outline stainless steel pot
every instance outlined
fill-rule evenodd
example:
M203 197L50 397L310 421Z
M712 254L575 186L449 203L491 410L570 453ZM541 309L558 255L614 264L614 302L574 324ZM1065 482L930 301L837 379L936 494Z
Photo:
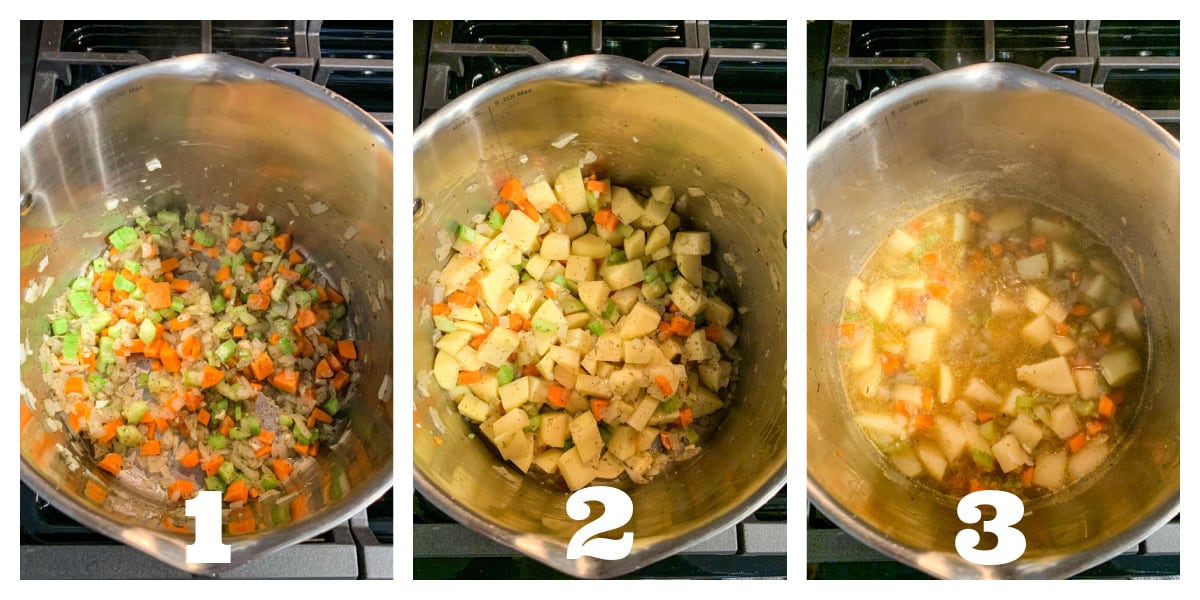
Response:
M1008 64L988 64L962 68L910 82L856 108L819 135L808 148L808 440L808 490L811 502L849 533L894 559L944 578L1063 578L1106 560L1139 542L1178 512L1180 452L1179 383L1179 144L1163 130L1130 107L1094 89L1054 75ZM967 527L955 516L955 504L897 474L851 420L838 370L833 326L839 319L845 287L886 233L923 208L945 199L984 196L1029 198L1061 210L1106 239L1131 272L1147 307L1151 344L1146 393L1140 402L1134 425L1102 474L1042 500L1027 503L1025 516L1016 526L1027 537L1027 551L1017 562L991 567L966 562L953 548L956 532Z
M31 413L21 412L21 478L36 492L83 525L195 574L219 571L310 537L346 520L387 490L392 480L391 332L392 199L392 137L389 131L345 99L295 76L241 59L211 53L161 61L120 71L72 92L37 115L21 131L21 291L54 280L41 296L33 295L21 304L21 343L35 353L21 364L22 396ZM104 236L127 219L131 207L141 204L151 210L186 202L202 206L246 204L257 219L270 215L293 232L297 247L320 264L331 263L324 271L346 291L364 375L348 400L349 423L342 441L322 452L319 469L295 478L277 512L269 501L225 515L224 542L231 545L231 564L186 564L184 546L194 542L193 520L182 517L184 509L148 492L127 487L101 470L61 424L61 416L48 415L41 401L49 397L35 352L48 326L43 316L53 301L105 246ZM83 494L89 480L108 493L100 504ZM246 524L253 518L254 531L231 536L228 523ZM112 211L105 207L109 200L120 200Z
M596 55L569 59L519 71L480 87L441 110L417 129L414 142L414 372L429 373L433 363L432 326L427 313L432 291L427 275L443 266L434 259L438 232L493 205L501 184L512 175L528 181L595 157L594 166L618 182L634 185L671 184L679 194L691 187L702 188L707 196L688 200L684 219L710 231L724 277L732 283L737 304L749 310L740 317L741 377L722 426L700 455L645 485L625 488L633 500L633 519L621 530L634 532L634 550L624 560L565 559L567 541L584 524L568 518L564 506L568 494L521 473L497 457L458 414L436 383L418 384L415 399L414 479L418 490L456 520L563 572L582 577L612 577L646 565L735 524L782 487L785 479L786 449L785 345L786 305L786 150L783 141L744 109L709 89L665 71L617 57Z

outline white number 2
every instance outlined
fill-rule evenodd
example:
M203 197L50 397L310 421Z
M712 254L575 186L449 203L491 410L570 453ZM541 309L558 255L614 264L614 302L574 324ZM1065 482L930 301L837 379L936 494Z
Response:
M978 505L991 505L997 510L994 518L983 522L983 530L996 535L999 541L994 548L987 550L976 550L982 536L974 529L963 529L958 532L955 539L956 550L965 559L976 564L989 566L1006 564L1017 560L1025 551L1027 542L1024 533L1010 526L1020 521L1024 513L1023 504L1019 497L1011 493L997 490L983 490L964 495L957 507L957 514L962 523L971 524L979 522L983 517Z
M602 486L581 488L567 499L566 508L568 516L577 521L590 517L591 509L586 502L591 501L599 502L603 507L603 513L595 520L582 526L571 538L567 547L567 559L575 559L585 555L605 560L618 560L628 556L632 548L633 540L633 532L627 532L618 540L592 537L610 531L625 525L631 520L633 513L633 502L626 493L617 488Z

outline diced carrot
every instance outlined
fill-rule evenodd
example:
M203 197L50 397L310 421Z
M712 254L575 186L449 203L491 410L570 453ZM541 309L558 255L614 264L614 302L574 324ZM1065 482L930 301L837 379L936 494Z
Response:
M1070 439L1068 443L1068 446L1072 452L1078 452L1087 441L1087 436L1082 431Z
M330 368L326 359L322 358L317 364L314 371L315 376L319 378L326 379L333 377L333 370Z
M1096 335L1095 341L1101 344L1106 346L1111 345L1112 341L1112 335L1111 331L1107 330L1103 330Z
M1103 421L1092 419L1086 425L1086 432L1089 437L1093 437L1106 430L1108 425Z
M331 381L335 388L340 390L345 387L348 382L350 377L348 373L344 371L338 371L334 376Z
M246 305L251 309L259 311L267 310L270 305L270 296L265 294L249 294L247 298Z
M170 332L175 332L183 330L192 325L190 314L182 314L167 321L167 326Z
M556 298L556 294L555 290L551 287L547 286L544 290L544 296L548 299L552 300Z
M659 437L660 441L664 448L668 450L672 449L669 432L665 431L660 431Z
M235 424L232 418L227 414L222 421L218 429L219 433L227 436L234 426Z
M684 407L680 409L680 425L684 427L688 427L693 421L693 413L691 407Z
M448 297L447 302L450 306L471 307L476 306L476 298L465 292L461 291L455 291Z
M845 344L849 344L853 342L857 331L857 324L850 322L839 324L839 332L841 341ZM706 332L706 338L707 336L707 330Z
M1087 316L1092 312L1089 306L1083 303L1076 303L1072 308L1072 314L1076 316Z
M968 212L968 217L973 223L978 223L982 222L984 215L980 212L973 209Z
M277 372L271 380L272 384L277 388L291 394L296 394L299 381L299 372L289 369L285 369Z
M303 262L303 257L298 251L293 249L289 252L288 256L288 260L291 265L296 265Z
M231 253L237 253L243 248L244 242L240 238L236 237L230 237L226 244L226 249Z
M518 203L527 199L527 195L521 182L515 178L510 178L502 187L499 192L499 196L505 199Z
M473 371L463 371L459 373L457 380L458 385L468 385L482 381L482 372L478 370Z
M497 211L503 218L507 218L511 210L511 206L506 202L498 202L493 205L493 209Z
M103 435L97 438L97 442L102 443L107 443L116 437L118 427L123 424L123 419L119 417L103 425L104 431Z
M986 422L990 421L995 418L995 414L991 412L987 411L979 411L977 414L978 419L981 424L988 423Z
M275 433L271 431L266 429L262 429L257 437L264 444L268 446L273 443L275 437Z
M253 358L250 364L251 371L257 379L261 381L274 372L274 365L269 355L265 351Z
M1027 487L1033 485L1034 467L1027 467L1021 474L1020 478L1023 484Z
M281 459L274 459L271 466L272 470L276 476L281 482L286 480L292 471L293 467L288 461Z
M241 325L238 325L233 328L232 333L232 337L238 339L242 339L245 335L245 326Z
M164 344L161 350L160 357L164 368L167 372L174 373L179 371L181 367L180 360L174 348L173 348L168 344Z
M310 417L314 419L315 421L325 423L333 423L333 417L320 408L313 408L312 412L310 413Z
M80 394L86 394L85 389L84 380L80 377L76 377L72 376L67 379L64 385L64 395L68 395L73 393Z
M247 498L247 490L245 481L241 479L237 479L227 486L223 499L226 502L244 502Z
M1114 401L1107 395L1102 395L1098 404L1098 412L1100 416L1111 421L1115 414L1115 409L1116 407Z
M670 382L664 375L655 375L655 382L659 390L663 396L668 397L672 395L674 391Z
M978 480L972 479L969 483L969 490L971 493L979 491L986 489Z
M487 339L490 332L485 331L484 333L473 337L470 339L469 344L474 350L479 350L483 344Z
M609 231L614 231L619 224L619 220L613 212L607 208L603 208L595 213L594 218L595 223Z
M548 392L548 402L552 405L559 408L565 407L569 394L567 388L559 385L550 385Z
M590 400L590 409L594 419L598 422L602 420L601 417L602 412L610 406L611 400L595 398Z
M180 263L179 259L175 257L171 257L161 261L161 270L165 273L173 271L178 268Z
M693 331L695 326L694 322L684 317L676 315L671 319L670 326L670 331L675 334L683 336L689 336Z
M557 220L564 224L569 222L571 218L569 214L563 206L557 203L550 205L549 211Z
M156 310L164 308L170 307L172 302L171 297L171 290L170 283L166 282L156 282L150 284L145 292L145 297L151 308Z
M201 387L205 389L216 385L224 379L225 372L208 365L206 365L203 372L201 383Z
M608 185L605 181L593 179L586 182L585 185L586 189L600 194L606 193L608 190Z
M235 288L233 284L227 284L222 290L222 295L228 300L233 300L234 296Z
M265 253L261 251L252 251L251 259L255 263L261 263L265 258Z
M186 468L191 468L199 464L200 457L198 449L193 449L180 458L180 465Z
M894 374L903 370L903 359L897 356L885 352L880 354L880 360L885 374Z
M171 286L172 290L176 292L181 293L187 292L190 286L191 281L186 279L180 278L176 278L171 281Z
M1046 244L1046 239L1042 236L1032 236L1029 241L1029 245L1031 250L1035 252L1040 252L1045 248Z
M720 340L723 334L721 325L713 324L705 327L705 335L707 340L714 343Z
M184 392L183 399L188 409L194 411L200 408L204 396L199 392L195 390L189 390Z
M301 456L306 456L309 452L309 445L307 444L293 443L293 450Z
M933 419L931 415L922 413L918 415L915 422L915 426L919 429L928 430L933 427Z
M259 289L263 294L269 294L274 287L274 278L269 274L259 281L258 285Z
M271 445L264 445L255 450L254 454L256 458L263 458L271 453Z
M1004 249L1003 245L999 242L993 242L989 247L991 253L995 256L1000 256L1004 253Z
M107 491L102 487L91 480L87 480L85 484L84 495L96 503L102 503L107 495Z
M198 414L198 420L202 425L208 426L210 422L211 417L211 413L205 409L201 409Z
M272 239L273 243L283 252L288 252L291 246L291 233L283 233L276 236Z
M175 501L190 498L194 491L194 482L190 480L184 480L180 479L171 484L168 488L169 498Z
M304 329L316 324L317 320L316 315L312 309L301 309L296 312L295 319L296 326L300 329Z
M161 448L159 440L150 440L143 443L139 448L140 455L145 456L152 456L161 454Z
M1064 336L1068 335L1069 331L1068 326L1064 323L1060 323L1055 326L1055 331L1057 335Z
M357 353L355 341L346 339L348 340L339 340L337 343L337 354L343 359L348 361L357 359Z
M232 277L232 273L231 268L228 264L219 268L214 277L216 282L224 282L230 280Z
M203 463L203 468L206 474L210 476L215 475L220 467L225 461L223 455L215 454Z
M102 469L114 475L119 474L123 460L121 455L114 453L109 453L97 464Z

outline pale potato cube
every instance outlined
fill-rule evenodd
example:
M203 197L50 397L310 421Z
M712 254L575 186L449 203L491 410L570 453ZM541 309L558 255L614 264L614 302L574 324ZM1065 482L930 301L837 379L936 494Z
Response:
M580 458L584 461L589 463L598 458L604 446L598 428L596 420L591 412L585 411L573 418L569 425L571 438L579 452Z
M726 328L731 321L734 315L734 309L719 298L715 296L708 296L705 300L705 305L704 312L709 322Z
M566 208L569 213L574 214L586 213L589 209L587 202L581 171L579 167L572 167L559 173L554 182L554 191L557 198Z
M455 254L447 263L440 273L439 282L447 290L454 290L461 289L481 268L474 260L461 254Z
M1049 296L1034 286L1030 286L1025 290L1024 301L1025 307L1031 312L1038 314L1042 313L1051 300Z
M959 422L944 416L935 416L934 437L938 442L943 454L948 461L952 462L960 456L966 447L967 443L967 437Z
M862 338L855 346L848 363L849 368L854 372L859 372L867 368L878 361L875 348L874 331L872 328L867 328Z
M1085 285L1084 292L1087 297L1098 303L1102 302L1107 298L1111 285L1106 277L1102 274L1097 274Z
M1110 351L1099 359L1099 370L1110 386L1118 387L1124 384L1134 375L1140 371L1141 367L1140 359L1136 350L1130 347L1124 347Z
M852 388L867 398L872 398L878 393L881 380L882 380L882 368L881 364L877 362L853 378Z
M659 405L658 401L646 395L635 406L634 412L625 423L639 432L645 429L649 420ZM693 417L695 418L695 409L693 409Z
M712 391L704 387L698 386L689 386L689 398L692 409L693 418L698 419L716 412L724 407L724 402Z
M1055 240L1051 245L1052 266L1055 272L1059 272L1072 269L1077 269L1081 264L1081 260L1079 255L1069 247Z
M1054 334L1055 328L1055 324L1045 315L1043 314L1036 317L1022 328L1021 335L1025 341L1035 348L1040 348L1050 341Z
M1003 472L1008 473L1033 462L1016 436L1010 433L1001 438L997 443L991 446L992 453Z
M675 234L672 248L672 252L677 255L682 255L701 256L708 255L711 251L711 242L710 233L704 232L680 231Z
M732 372L732 366L728 361L707 361L700 364L698 368L699 376L702 384L710 390L717 391L728 385Z
M624 341L620 336L613 332L606 332L597 338L595 349L597 361L618 362L623 360L624 352Z
M903 422L896 418L892 413L862 412L855 415L854 419L868 434L871 438L881 443L889 443L900 439L904 436L905 430Z
M570 255L571 238L565 234L551 232L544 237L539 251L540 255L550 260L567 260Z
M589 258L607 258L612 251L612 246L607 242L594 234L588 233L572 241L571 244L570 254L578 256L585 256Z
M609 264L603 269L602 276L607 285L613 290L620 290L634 285L644 280L644 271L640 260L634 259L618 264Z
M948 404L953 397L954 391L954 377L951 369L946 363L941 363L939 366L938 398L942 404Z
M595 479L612 479L617 477L624 473L624 466L622 461L611 454L611 451L603 454L595 466Z
M926 304L926 323L932 326L940 332L945 333L949 332L951 327L951 308L946 304L936 299L929 299Z
M558 471L558 461L564 451L552 448L535 455L533 461L533 465L538 467L543 471L549 474L556 474Z
M581 357L578 351L564 346L552 346L548 351L546 356L555 361L556 365L565 367L573 371L578 371Z
M1059 395L1068 395L1076 393L1075 381L1071 374L1072 369L1064 357L1062 356L1031 365L1020 366L1017 370L1017 379L1047 393Z
M641 217L644 211L642 205L628 189L617 186L613 186L611 196L611 211L624 223L631 224Z
M955 213L953 220L953 234L952 238L955 243L959 243L967 241L971 238L972 229L972 225L967 215L963 213Z
M935 479L941 482L948 464L945 458L939 450L931 444L922 442L916 446L916 454L927 472Z
M646 338L638 338L624 342L624 363L629 364L642 365L648 363L653 358L652 343Z
M1051 337L1050 342L1056 353L1062 356L1069 356L1077 352L1078 346L1074 339L1068 336L1055 335Z
M513 463L523 472L527 472L532 463L534 451L533 435L527 432L519 431L514 434L498 440L496 444L503 457ZM524 411L514 411L522 413Z
M643 230L637 229L630 236L625 239L623 246L627 258L634 259L642 257L645 253L646 235Z
M504 313L512 297L512 290L519 282L517 271L509 266L501 266L497 269L488 271L480 280L481 295L488 308L494 313Z
M650 228L664 223L667 219L675 200L670 186L659 186L651 189L651 196L645 204L643 213L635 224L641 228Z
M499 443L511 436L521 434L523 429L529 425L529 418L527 413L523 410L513 410L498 418L492 425L494 433L494 441Z
M1090 473L1102 464L1108 455L1107 437L1102 435L1088 441L1080 450L1069 457L1068 462L1068 471L1073 478L1077 480L1082 478Z
M671 241L671 237L670 230L664 225L656 225L650 232L646 241L645 252L647 255L651 255L665 248L667 248Z
M1009 425L1006 430L1010 434L1016 436L1025 449L1030 450L1034 449L1040 442L1044 435L1043 427L1027 414L1021 412Z
M918 241L912 236L901 229L897 229L889 237L885 243L885 247L894 254L903 256L909 254L917 245Z
M1073 372L1079 396L1083 399L1098 399L1104 393L1100 386L1099 375L1094 369L1087 368L1073 370Z
M645 303L639 302L617 323L617 334L624 340L628 340L646 336L656 332L661 318L657 311Z
M907 335L906 350L906 363L910 365L920 365L933 359L935 352L935 344L937 333L935 329L928 327L921 327L913 330Z
M963 395L977 404L989 408L995 408L1000 406L1003 400L988 384L977 378L971 378L964 390Z
M613 433L607 445L608 449L608 453L623 461L627 459L637 451L636 438L638 432L628 425L621 424L613 428Z
M499 387L498 394L500 398L500 402L506 411L511 411L529 402L531 395L531 391L530 384L532 379L528 376L524 376L509 383Z
M624 368L615 371L610 374L608 379L612 393L614 398L630 398L636 393L640 391L643 386L644 375L640 369L628 368Z
M1062 401L1057 404L1051 409L1047 425L1061 440L1067 440L1074 436L1081 431L1078 418L1073 409L1068 402Z
M494 328L477 352L477 357L480 361L498 368L508 362L508 356L515 351L520 343L517 333L505 328Z
M526 196L530 203L540 212L545 212L554 204L559 202L548 181L542 180L525 187Z
M524 270L532 277L537 280L541 280L547 269L551 264L549 259L539 254L533 256L525 263Z
M1064 305L1056 300L1053 300L1047 304L1043 314L1056 325L1064 322L1069 314L1069 312Z
M1127 341L1132 344L1137 344L1141 342L1143 334L1139 323L1129 302L1122 302L1117 309L1115 323L1117 330L1120 331Z
M1050 271L1049 263L1045 253L1040 253L1019 259L1015 262L1018 273L1022 279L1028 281L1045 279Z
M1033 479L1033 484L1052 490L1059 490L1067 484L1067 454L1065 450L1054 452L1044 452L1036 456Z
M564 447L570 431L569 427L571 419L570 415L564 412L550 412L541 414L541 421L538 428L538 436L541 443L554 448L560 448Z
M862 297L862 302L871 316L879 322L886 322L896 297L894 281L890 279L885 279L874 283Z
M603 312L606 307L610 291L608 284L602 281L582 281L578 283L578 289L579 297L588 310L597 315Z
M595 477L595 471L592 466L581 458L577 448L573 447L562 454L558 460L558 467L570 491L575 491L588 485Z
M705 308L706 295L702 289L694 286L684 278L676 278L670 285L671 295L671 299L682 312L689 317L694 317Z
M483 319L482 314L478 306L463 307L451 305L451 318L458 322L483 323Z
M1000 316L1014 314L1019 311L1019 307L1013 300L1003 293L997 292L993 297L990 307L992 314L996 316Z
M439 351L435 357L433 373L438 385L444 389L449 390L457 386L457 380L461 369L454 355L444 351Z
M480 423L486 420L491 412L491 406L486 402L476 397L468 392L462 396L458 403L457 408L459 413L475 422Z
M857 311L861 305L861 297L866 289L866 285L859 277L853 276L850 281L845 292L845 298L847 302L847 308L851 311Z
M575 384L575 390L580 393L592 396L607 398L612 397L612 392L608 380L601 377L584 374L580 374L577 378Z
M697 255L675 255L675 261L681 275L691 283L697 286L703 285L703 280L701 262L701 257Z
M892 463L903 473L909 477L916 477L923 473L923 468L915 453L911 447L906 447L902 449L895 451L888 455Z
M596 275L596 265L593 259L581 256L571 255L568 259L564 274L567 279L573 282L582 282L594 280ZM639 261L632 261L636 263Z
M515 210L510 212L500 230L510 238L515 246L525 253L530 253L533 249L537 240L539 227L537 223L520 211Z
M436 343L436 348L444 351L452 355L456 353L469 343L472 335L469 331L461 330L456 331L446 334Z

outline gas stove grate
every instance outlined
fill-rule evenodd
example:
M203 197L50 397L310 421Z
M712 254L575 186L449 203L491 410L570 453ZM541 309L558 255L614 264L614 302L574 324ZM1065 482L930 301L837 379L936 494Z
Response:
M101 77L130 66L186 54L216 52L256 61L307 78L340 94L361 107L390 128L392 124L392 21L269 21L47 21L42 24L28 114L32 116L63 95Z

